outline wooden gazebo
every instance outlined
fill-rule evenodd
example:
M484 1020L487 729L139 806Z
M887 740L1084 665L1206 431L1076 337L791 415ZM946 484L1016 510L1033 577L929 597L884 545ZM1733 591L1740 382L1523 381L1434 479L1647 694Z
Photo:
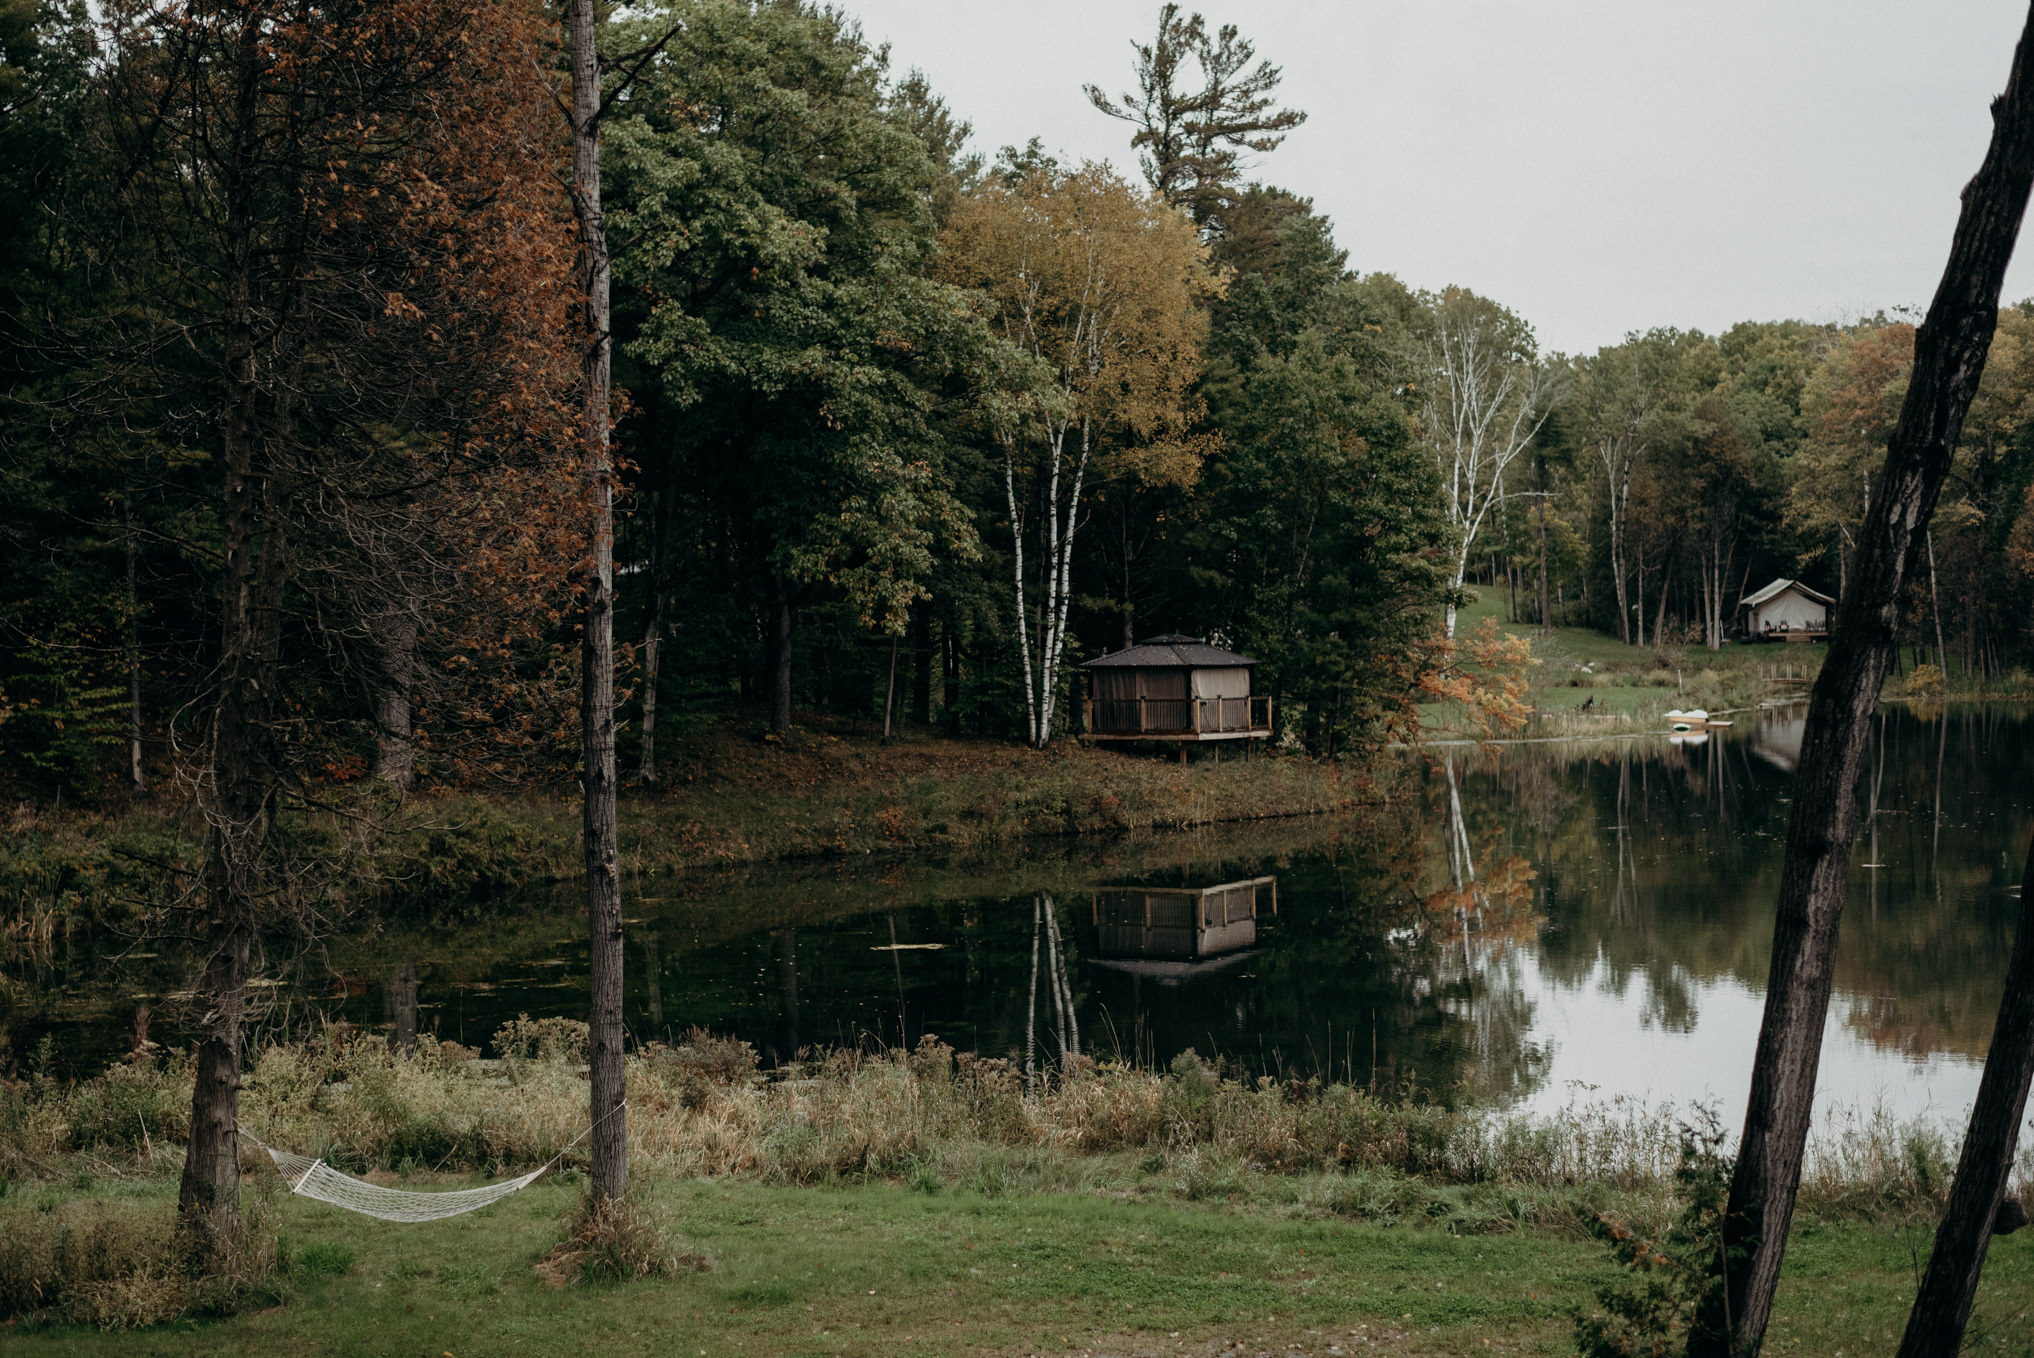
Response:
M1267 738L1271 733L1270 697L1251 694L1251 670L1260 662L1191 637L1167 634L1147 639L1133 646L1081 664L1088 679L1084 735L1093 741L1158 741L1193 742Z

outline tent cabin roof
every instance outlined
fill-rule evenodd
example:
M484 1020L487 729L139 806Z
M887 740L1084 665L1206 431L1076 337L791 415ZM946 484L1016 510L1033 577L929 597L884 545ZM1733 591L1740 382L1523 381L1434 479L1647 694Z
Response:
M1085 669L1129 667L1206 669L1256 666L1260 661L1208 644L1201 639L1175 634L1165 634L1144 639L1135 645L1085 662L1079 667Z
M1765 603L1791 588L1811 600L1827 606L1836 603L1832 597L1815 590L1796 580L1776 579L1760 590L1741 599L1739 607L1756 607Z

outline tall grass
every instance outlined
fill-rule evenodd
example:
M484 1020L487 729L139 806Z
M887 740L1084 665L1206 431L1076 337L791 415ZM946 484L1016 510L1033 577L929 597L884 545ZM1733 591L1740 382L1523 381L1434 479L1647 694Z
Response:
M178 1230L166 1202L145 1197L81 1198L44 1190L29 1210L8 1213L0 1237L0 1320L29 1317L117 1330L145 1327L185 1316L225 1314L279 1297L291 1267L286 1248L275 1231L266 1194L256 1193L242 1208L242 1227L226 1257L197 1258L187 1234Z
M1514 1114L1380 1095L1349 1085L1239 1077L1186 1053L1161 1072L1078 1059L1032 1083L1010 1062L958 1052L930 1037L913 1050L833 1050L781 1071L761 1072L748 1046L698 1033L676 1047L653 1043L626 1060L631 1156L642 1169L684 1177L733 1176L808 1185L874 1177L941 1186L1160 1180L1189 1197L1209 1196L1218 1182L1327 1175L1414 1180L1430 1185L1651 1192L1670 1181L1681 1139L1674 1109L1623 1098L1575 1105L1552 1114ZM343 1170L510 1172L546 1162L579 1137L587 1117L582 1024L551 1020L508 1028L495 1039L507 1058L482 1062L451 1043L404 1056L377 1035L344 1035L263 1049L247 1078L240 1121L265 1143L321 1157ZM79 1155L152 1173L185 1134L191 1070L185 1057L125 1061L93 1081L27 1081L0 1088L0 1172L8 1181L47 1181ZM1802 1191L1806 1209L1865 1216L1930 1207L1945 1194L1955 1149L1934 1130L1868 1113L1824 1125Z
M695 1032L678 1046L650 1045L627 1058L631 1158L636 1176L826 1185L879 1180L933 1192L1084 1191L1251 1204L1269 1210L1429 1225L1458 1233L1580 1231L1606 1211L1641 1234L1665 1231L1675 1214L1681 1128L1674 1110L1620 1097L1535 1116L1455 1107L1316 1081L1240 1077L1187 1052L1161 1072L1075 1060L1032 1080L1007 1061L974 1057L928 1038L913 1050L828 1050L785 1070L763 1072L748 1045ZM88 1081L27 1080L0 1086L0 1318L23 1316L118 1328L232 1309L283 1291L303 1271L344 1271L351 1258L312 1248L294 1255L275 1234L269 1200L282 1188L252 1144L243 1141L252 1191L240 1256L202 1269L181 1252L169 1190L188 1116L192 1067L187 1056L131 1059ZM510 1173L544 1163L576 1141L587 1122L583 1024L553 1019L511 1023L494 1039L504 1058L486 1062L451 1044L403 1055L379 1036L344 1033L259 1051L245 1080L241 1124L268 1144L318 1156L346 1171ZM1805 1213L1916 1226L1932 1221L1947 1193L1955 1148L1937 1131L1874 1112L1825 1118L1812 1147L1799 1205ZM648 1217L580 1222L544 1265L562 1276L635 1276L703 1266ZM565 1155L565 1173L578 1169L584 1144Z

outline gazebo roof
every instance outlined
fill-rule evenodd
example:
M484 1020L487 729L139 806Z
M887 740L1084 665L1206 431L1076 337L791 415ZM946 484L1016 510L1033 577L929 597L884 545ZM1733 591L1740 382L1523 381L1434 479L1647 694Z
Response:
M1811 600L1827 605L1835 603L1833 598L1795 580L1782 578L1775 580L1760 590L1741 599L1739 607L1757 607L1791 588Z
M1134 646L1084 662L1079 668L1145 667L1164 668L1224 668L1254 666L1260 661L1211 645L1200 639L1176 634L1165 634L1144 639Z

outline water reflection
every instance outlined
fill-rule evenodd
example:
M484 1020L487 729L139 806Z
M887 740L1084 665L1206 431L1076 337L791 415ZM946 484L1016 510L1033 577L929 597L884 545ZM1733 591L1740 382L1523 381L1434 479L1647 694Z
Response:
M1032 1080L1076 1054L1162 1066L1187 1049L1279 1078L1314 1076L1546 1107L1588 1090L1738 1099L1757 1027L1803 714L1783 708L1695 741L1626 740L1417 755L1420 795L1341 817L1163 839L1033 845L1005 862L823 865L726 873L630 903L627 1023L634 1041L675 1040L695 1025L745 1038L771 1063L820 1044L914 1044L927 1035L1017 1063ZM2021 782L2030 725L2017 711L1969 707L1888 710L1875 726L1824 1064L1824 1091L1838 1100L1953 1116L1967 1099L1996 1007L2030 812ZM396 920L330 944L316 971L300 966L264 1031L288 1032L333 1019L384 1029L398 1045L441 1038L479 1046L516 1014L584 1013L587 963L577 904L561 896L416 926ZM83 1069L128 1050L140 1012L164 1043L188 1039L177 1001L189 958L111 953L81 938L15 980L0 1032L19 1060L47 1034Z
M1059 907L1051 892L1040 892L1034 897L1031 942L1031 977L1027 1002L1024 1067L1027 1083L1035 1088L1039 1074L1037 1042L1038 998L1041 940L1044 946L1046 979L1050 994L1051 1017L1059 1064L1081 1054L1078 1007L1073 994L1059 922Z
M1276 912L1276 876L1266 876L1205 887L1151 887L1097 890L1093 897L1093 919L1097 932L1096 964L1176 986L1197 975L1244 960L1255 952L1260 889L1264 894L1268 914Z

